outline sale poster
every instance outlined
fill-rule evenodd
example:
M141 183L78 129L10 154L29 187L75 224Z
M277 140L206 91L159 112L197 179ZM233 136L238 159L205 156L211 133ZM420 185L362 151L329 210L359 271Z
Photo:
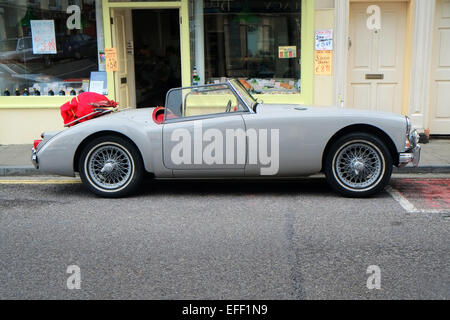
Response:
M315 59L314 57L315 65L315 75L332 75L333 61L333 51L327 50L319 50L315 51Z
M32 37L33 54L57 54L56 48L55 29L53 20L32 20L30 21Z
M333 29L329 29L325 30L316 30L315 35L315 50L333 50Z
M106 70L107 72L112 71L118 71L118 65L117 52L116 48L105 48L105 58Z

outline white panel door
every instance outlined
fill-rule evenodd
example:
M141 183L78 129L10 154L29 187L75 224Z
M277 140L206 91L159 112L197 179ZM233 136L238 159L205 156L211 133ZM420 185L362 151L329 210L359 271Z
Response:
M406 29L406 4L401 2L359 2L350 4L349 47L348 64L347 107L401 113L402 107L402 88L404 64L404 42ZM379 6L381 10L381 30L377 31L371 30L367 27L367 21L370 16L367 12L367 8L374 4Z
M132 44L133 37L132 32L132 28L131 13L130 9L113 9L112 14L113 46L117 49L118 71L114 72L115 76L115 89L117 102L123 107L136 107L135 97L134 74L134 61L133 52L127 49L128 46Z
M432 70L431 98L430 113L430 134L450 134L450 0L438 0L436 4L436 12L433 55Z

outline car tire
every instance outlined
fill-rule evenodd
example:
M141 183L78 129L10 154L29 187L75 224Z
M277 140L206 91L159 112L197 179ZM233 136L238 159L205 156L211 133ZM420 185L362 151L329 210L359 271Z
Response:
M81 179L89 190L102 197L114 198L127 196L135 192L140 185L142 181L145 171L142 159L140 154L136 147L130 142L122 137L111 135L95 138L86 145L82 151L79 161L78 166Z
M385 144L377 137L371 134L360 132L348 134L340 138L334 143L326 154L324 171L329 184L336 192L347 197L361 198L370 196L382 192L389 182L392 174L393 162L391 155Z

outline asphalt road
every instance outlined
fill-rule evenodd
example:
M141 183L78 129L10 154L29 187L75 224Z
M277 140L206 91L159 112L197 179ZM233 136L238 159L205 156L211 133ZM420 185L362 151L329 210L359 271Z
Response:
M130 198L109 200L95 197L78 184L27 185L23 184L0 185L0 299L6 299L224 299L450 299L450 213L409 213L387 193L368 199L346 199L335 195L321 178L290 181L167 181L147 182L139 194ZM372 264L381 268L381 290L370 290L366 288L367 277L366 270ZM68 265L79 265L81 272L81 289L69 290L66 285Z

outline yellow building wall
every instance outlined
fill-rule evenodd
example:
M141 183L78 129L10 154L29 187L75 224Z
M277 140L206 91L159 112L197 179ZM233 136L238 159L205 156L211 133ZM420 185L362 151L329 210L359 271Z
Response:
M332 75L328 76L322 76L314 75L314 105L321 106L328 106L333 105L333 95L334 83ZM316 9L315 14L315 30L330 29L334 29L334 9Z
M32 144L35 139L40 139L41 132L58 130L63 128L63 122L58 108L16 108L12 109L0 108L0 144Z

